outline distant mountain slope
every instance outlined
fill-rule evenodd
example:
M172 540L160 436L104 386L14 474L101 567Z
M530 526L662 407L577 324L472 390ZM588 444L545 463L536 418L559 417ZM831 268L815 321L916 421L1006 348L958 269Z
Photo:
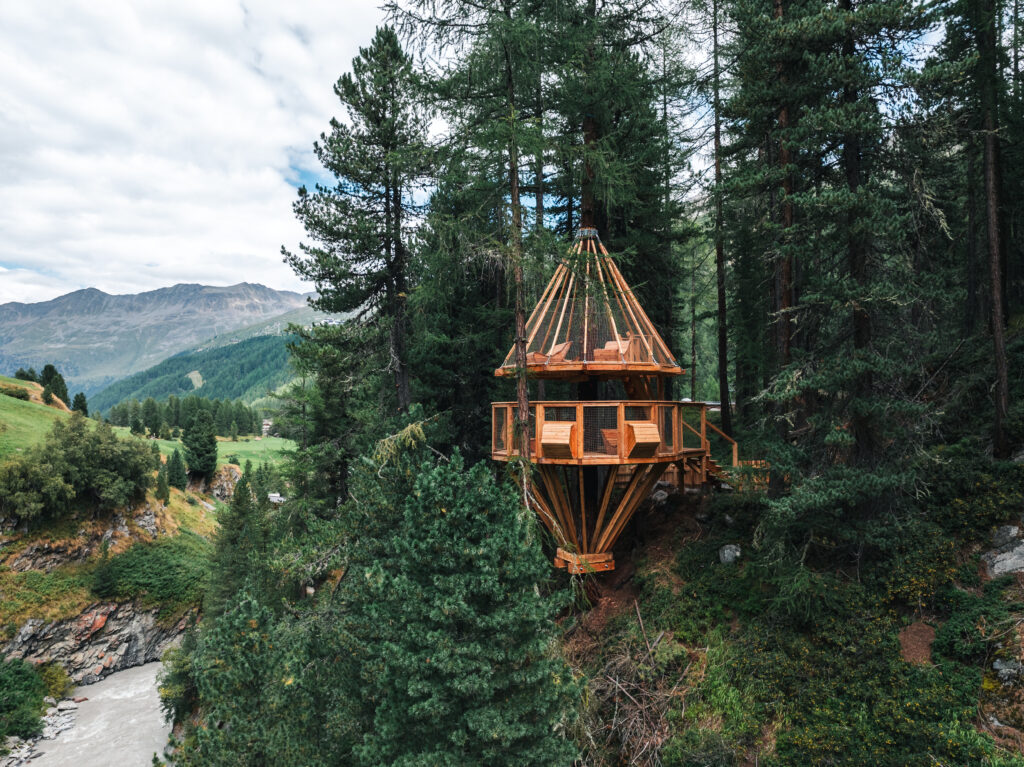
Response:
M262 396L289 380L295 373L289 368L287 345L290 335L265 335L246 339L230 345L180 354L165 360L153 367L112 384L89 399L90 411L106 411L112 406L126 399L135 398L141 400L151 396L161 401L171 394L181 396L195 392L205 397L239 399L250 401ZM198 390L193 382L202 382Z
M80 290L49 301L31 304L11 303L0 305L0 372L12 373L16 368L54 363L63 373L72 392L82 390L90 395L113 381L151 367L158 362L216 336L269 321L306 306L305 297L299 293L274 290L261 285L243 283L225 288L186 283L133 295L111 295L95 289Z

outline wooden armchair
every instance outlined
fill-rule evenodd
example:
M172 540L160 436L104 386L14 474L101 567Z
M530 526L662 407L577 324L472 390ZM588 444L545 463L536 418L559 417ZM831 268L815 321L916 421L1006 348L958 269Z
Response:
M527 364L542 364L564 362L573 342L567 341L564 343L552 346L549 350L547 354L540 352L532 352L527 355Z

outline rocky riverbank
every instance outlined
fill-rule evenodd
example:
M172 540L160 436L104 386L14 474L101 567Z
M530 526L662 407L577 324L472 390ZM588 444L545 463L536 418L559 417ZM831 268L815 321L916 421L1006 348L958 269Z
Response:
M142 609L133 603L104 602L91 605L75 618L47 623L39 619L28 619L15 636L0 652L0 657L19 658L35 664L55 662L61 665L76 684L88 684L96 682L112 673L158 660L169 643L182 634L192 616L191 612L169 625L158 620L159 609Z

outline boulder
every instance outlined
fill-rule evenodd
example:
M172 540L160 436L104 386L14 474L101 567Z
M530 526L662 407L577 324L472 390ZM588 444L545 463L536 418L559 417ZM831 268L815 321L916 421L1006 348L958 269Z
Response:
M996 577L1006 574L1024 571L1024 541L1016 539L1005 546L989 551L982 555L982 559L985 563L990 577Z
M722 564L730 565L735 563L741 556L741 547L736 544L726 544L719 549L719 559Z
M1013 525L1004 525L995 529L992 535L992 545L997 548L1001 548L1013 542L1020 537L1020 527Z

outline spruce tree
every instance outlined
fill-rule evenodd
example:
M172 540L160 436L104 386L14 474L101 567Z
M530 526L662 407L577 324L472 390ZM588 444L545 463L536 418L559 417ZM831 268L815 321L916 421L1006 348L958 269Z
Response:
M185 490L187 483L187 474L184 461L179 450L175 449L170 458L167 465L168 482L170 486L174 487L180 490Z
M190 426L183 435L182 442L185 449L184 457L187 464L189 473L207 479L212 478L216 471L217 461L217 442L210 413L205 410L200 410Z
M170 491L168 479L168 470L166 464L161 464L157 476L157 483L155 497L164 505L168 504L170 497Z
M75 393L71 408L74 411L81 412L85 417L89 415L87 400L85 395L83 392Z
M245 475L236 484L228 511L219 517L219 526L215 542L215 550L212 557L210 586L204 601L204 614L211 618L216 618L248 580L254 588L258 588L261 582L254 574L259 568L256 554L262 554L265 543L263 525L254 501L252 489Z
M160 407L153 397L149 397L142 403L141 410L141 420L146 430L151 434L156 435L159 431L161 419Z
M193 665L204 722L197 730L195 743L185 743L186 754L195 759L194 764L266 766L272 763L270 735L275 726L287 720L288 711L275 710L268 691L279 678L281 649L275 649L270 633L274 617L272 612L247 593L242 593L228 607L226 613L210 623L200 637L196 660Z
M412 494L407 498L391 556L365 571L372 598L356 608L383 631L378 645L369 649L368 670L375 707L372 725L356 752L360 764L443 765L469 764L506 765L571 765L575 749L559 730L575 706L573 677L566 665L552 655L555 602L536 588L549 572L532 516L523 511L512 488L497 485L488 466L482 463L466 471L458 455L449 463L421 466Z

